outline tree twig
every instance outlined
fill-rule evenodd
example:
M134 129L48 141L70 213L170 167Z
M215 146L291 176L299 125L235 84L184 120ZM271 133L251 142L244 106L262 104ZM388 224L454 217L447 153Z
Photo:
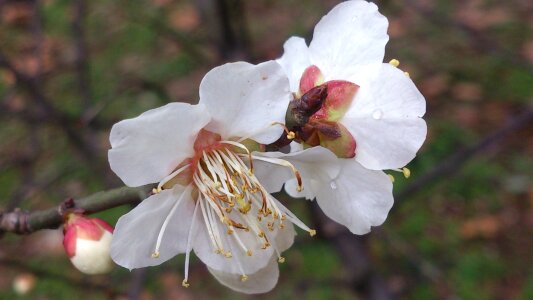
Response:
M62 224L63 220L62 205L45 210L28 212L18 210L11 212L0 213L0 234L7 232L18 234L28 234L43 229L51 229L56 228ZM74 208L83 210L86 214L90 214L126 204L136 203L141 199L143 194L149 190L149 186L139 187L140 188L123 187L96 193L87 197L74 201Z
M397 203L394 208L397 209L400 204L407 198L416 193L423 188L443 177L458 171L469 159L485 150L490 146L495 144L508 136L512 133L525 127L533 122L533 108L527 108L523 113L515 117L502 127L482 139L478 142L454 153L432 169L427 172L413 181L397 195L395 196Z

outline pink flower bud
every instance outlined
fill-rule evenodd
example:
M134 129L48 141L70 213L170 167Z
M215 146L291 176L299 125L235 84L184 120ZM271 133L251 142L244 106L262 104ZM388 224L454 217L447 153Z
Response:
M89 218L77 213L70 213L64 225L64 235L63 244L66 252L74 266L81 272L92 275L110 272L114 264L113 263L110 256L110 249L113 231L113 227L101 219L95 218Z

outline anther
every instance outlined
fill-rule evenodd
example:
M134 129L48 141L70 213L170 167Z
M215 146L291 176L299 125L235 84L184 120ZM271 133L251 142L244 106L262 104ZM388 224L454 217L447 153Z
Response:
M410 76L409 72L404 72L404 73L407 77L411 77Z
M390 64L395 67L397 67L401 64L400 63L397 59L393 59L389 61L389 65Z
M182 286L186 288L188 288L190 285L186 279L185 278L182 282Z
M294 132L293 131L289 131L287 134L287 139L291 140L295 138L296 136Z
M409 178L411 174L411 172L408 168L404 167L403 169L402 167L402 172L405 178Z
M152 191L153 194L157 194L161 192L163 190L159 187L155 188L153 188Z
M248 277L247 275L241 275L241 279L240 277L241 282L243 282L247 281Z
M395 181L395 179L393 175L389 174L387 174L391 182L394 183Z
M278 258L278 262L280 263L284 263L285 262L285 258L281 256L279 257Z
M229 252L227 252L223 255L227 258L231 258L232 257L232 253L228 251Z
M251 250L247 250L246 253L247 256L252 256L252 251Z
M160 257L160 253L157 251L156 251L150 255L152 256L150 257L155 258L159 258Z
M316 230L312 229L308 231L310 232L309 233L311 237L315 236L316 234Z

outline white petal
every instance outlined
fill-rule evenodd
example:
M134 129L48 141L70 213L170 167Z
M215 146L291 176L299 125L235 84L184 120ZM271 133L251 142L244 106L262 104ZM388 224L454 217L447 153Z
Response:
M193 144L197 134L210 120L210 116L203 105L192 105L184 103L171 103L161 107L150 110L133 119L127 119L115 124L111 129L110 140L112 148L108 153L109 162L112 169L122 180L127 186L139 186L159 181L172 172L176 166L186 158L193 155Z
M239 237L247 248L252 251L252 256L248 256L235 240L233 236L226 233L226 226L218 224L220 232L224 240L224 247L226 251L231 251L232 257L228 258L221 254L216 254L211 242L204 222L200 213L198 223L198 228L193 246L196 255L209 267L215 270L239 275L246 274L252 274L265 267L270 260L272 256L276 257L273 247L269 247L265 249L261 249L261 244L257 243L257 236L251 229L248 233L240 229L235 229ZM291 222L285 221L286 225L284 230L274 226L274 231L269 231L264 224L262 230L264 231L279 244L280 252L291 246L295 235ZM238 222L243 223L239 217L233 214L231 218Z
M309 58L308 48L304 39L300 37L290 37L284 44L284 52L282 57L277 60L277 61L283 68L289 79L290 83L290 90L296 93L299 89L299 85L301 77L306 68L311 65Z
M352 106L341 121L354 136L357 144L356 153L356 160L367 168L376 170L385 169L399 168L404 166L413 159L426 138L427 130L425 121L420 118L424 115L426 105L424 97L420 93L410 78L405 75L402 71L388 64L383 64L379 77L369 86L360 88Z
M253 152L254 156L270 158L277 158L285 160L293 164L300 173L304 184L304 192L306 189L306 182L319 176L325 176L329 178L335 178L338 174L340 170L337 157L330 151L322 147L313 147L306 150L288 153L274 152L264 152L266 153ZM284 183L295 178L294 174L290 168L276 164L263 161L257 158L254 162L254 173L266 190L271 193L280 191Z
M115 228L111 248L111 257L118 264L129 269L158 265L177 255L186 251L187 236L190 222L192 221L192 213L194 209L194 203L190 196L190 190L177 185L172 189L163 191L144 200L140 204L127 214L122 216L118 221ZM174 213L171 217L164 233L161 245L159 250L160 258L152 258L151 256L155 249L157 239L163 223L173 206L183 193L185 193Z
M242 62L230 63L215 68L206 74L200 85L200 103L205 104L213 119L207 129L220 134L223 139L250 136L259 143L268 144L273 142L279 138L283 130L280 126L270 126L274 122L284 123L286 110L291 97L288 80L280 65L274 61L270 61L257 65Z
M341 79L350 81L362 86L366 84L368 80L374 77L379 69L379 65L383 62L385 47L388 40L387 30L388 22L386 18L379 13L375 4L364 1L345 1L335 7L316 25L312 41L309 47L311 62L319 67L322 71L326 80Z
M372 226L377 226L382 224L385 220L393 204L392 183L389 178L384 172L371 170L366 169L352 159L343 159L343 167L337 179L331 182L324 182L321 188L318 190L317 201L320 207L329 218L347 227L352 233L359 234L365 234L369 232Z
M241 279L240 275L229 273L208 268L209 272L222 284L238 292L249 294L256 294L268 292L274 288L277 283L279 275L279 270L277 262L275 260L271 260L265 267L252 274L247 275L248 279L243 282Z
M77 269L86 274L92 275L109 273L115 265L111 259L110 254L110 248L112 239L112 235L109 231L104 231L102 237L98 241L79 238L76 241L76 252L74 256L70 258L71 262Z

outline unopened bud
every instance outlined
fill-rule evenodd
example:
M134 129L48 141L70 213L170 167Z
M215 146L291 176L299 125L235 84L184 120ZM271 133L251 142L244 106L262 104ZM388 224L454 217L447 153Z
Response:
M97 218L89 218L80 214L70 213L64 225L64 235L63 244L66 252L74 266L80 271L90 275L107 273L111 271L114 265L110 256L110 251L113 229L109 224L102 220Z

